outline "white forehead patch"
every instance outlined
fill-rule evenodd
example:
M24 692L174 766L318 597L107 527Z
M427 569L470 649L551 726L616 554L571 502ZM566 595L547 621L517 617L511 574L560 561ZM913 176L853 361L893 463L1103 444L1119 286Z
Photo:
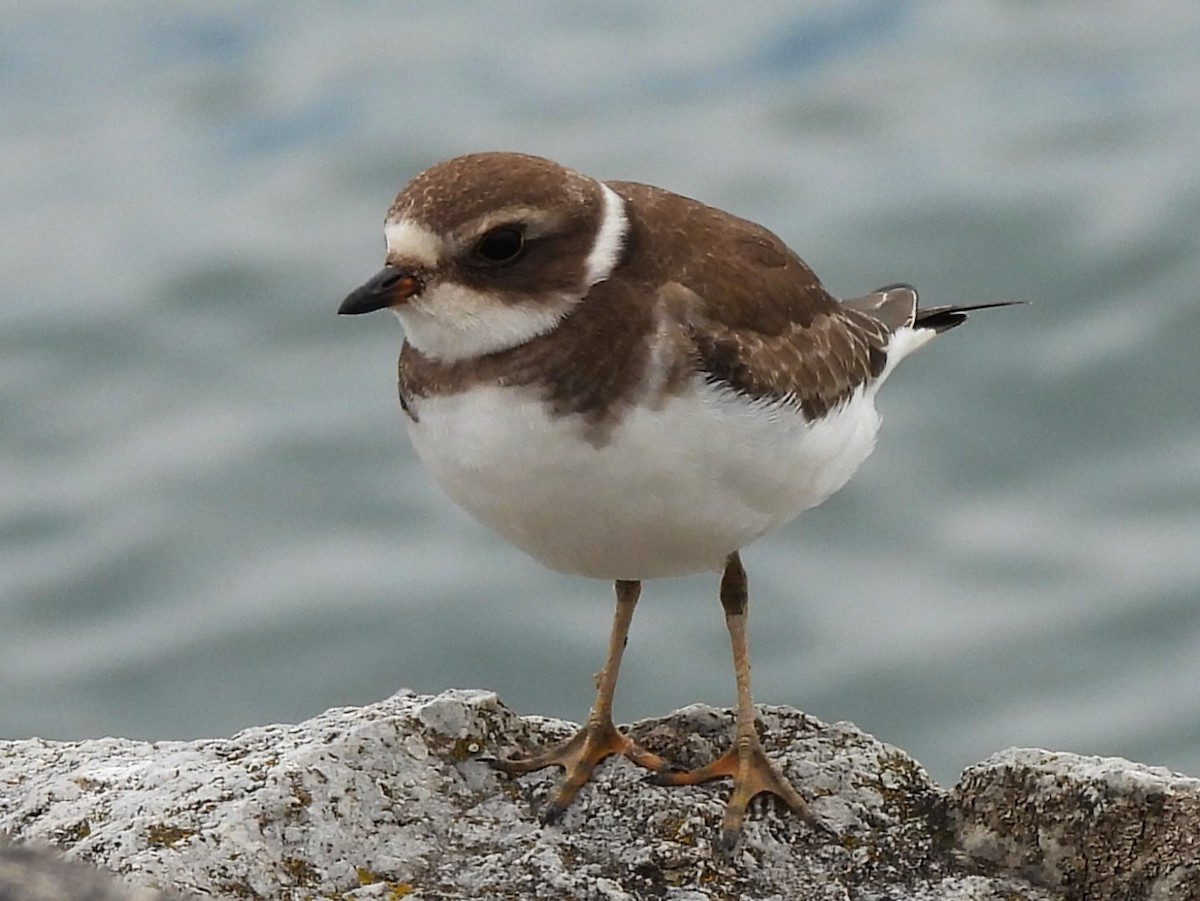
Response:
M385 222L384 233L388 256L415 263L428 268L435 268L444 250L443 241L432 231L408 219Z
M605 184L600 183L603 209L601 221L594 244L585 261L587 285L591 286L608 278L616 265L628 227L624 201L619 195Z

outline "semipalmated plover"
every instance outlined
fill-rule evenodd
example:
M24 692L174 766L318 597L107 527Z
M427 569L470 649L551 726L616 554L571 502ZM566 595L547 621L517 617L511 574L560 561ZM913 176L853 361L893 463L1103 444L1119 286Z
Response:
M919 309L914 288L896 284L843 303L828 293L807 265L765 227L647 184L594 179L545 159L513 153L480 153L442 162L417 175L397 196L385 219L385 268L346 298L338 312L357 315L387 307L398 316L406 333L399 360L399 395L412 445L439 485L474 517L553 570L615 582L617 605L607 655L587 722L569 742L548 752L496 764L512 775L555 765L566 769L562 785L541 813L544 821L558 819L600 760L617 753L654 772L658 784L693 784L728 776L734 780L718 840L724 851L736 846L749 800L768 791L811 821L805 801L765 755L754 725L746 631L747 582L738 551L838 491L871 452L879 424L874 395L901 359L985 305ZM735 737L729 752L699 769L681 773L614 727L611 710L621 657L643 579L721 571L719 595L731 639L737 692Z

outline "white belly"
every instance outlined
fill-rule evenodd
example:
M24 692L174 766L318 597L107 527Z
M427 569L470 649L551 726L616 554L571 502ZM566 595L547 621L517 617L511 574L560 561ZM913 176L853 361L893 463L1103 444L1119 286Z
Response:
M636 407L627 412L601 447L589 442L578 418L548 416L538 398L525 390L490 387L455 395L418 399L419 422L408 422L409 435L420 458L442 488L469 513L551 569L595 578L638 580L720 569L726 556L819 503L843 486L872 450L879 422L871 393L857 392L847 404L811 425L791 408L756 404L698 381L690 392L667 400L660 409Z

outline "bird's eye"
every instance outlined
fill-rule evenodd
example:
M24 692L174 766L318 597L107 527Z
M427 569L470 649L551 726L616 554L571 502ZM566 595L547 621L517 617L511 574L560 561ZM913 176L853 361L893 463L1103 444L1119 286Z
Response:
M523 234L519 229L509 226L504 226L490 230L480 238L475 248L476 254L485 261L492 263L507 263L516 259L522 252L525 246L525 239Z

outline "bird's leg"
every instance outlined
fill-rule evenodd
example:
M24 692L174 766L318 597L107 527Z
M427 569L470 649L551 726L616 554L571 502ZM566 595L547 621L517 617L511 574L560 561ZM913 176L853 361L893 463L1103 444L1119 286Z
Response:
M732 852L738 841L749 802L758 794L766 792L776 795L796 814L812 823L813 817L804 800L765 755L755 728L755 710L751 701L749 656L746 629L748 602L747 578L738 553L734 551L727 559L720 587L720 597L730 635L737 690L735 740L729 751L710 763L687 772L665 772L652 777L655 783L665 785L687 785L701 783L723 777L733 777L733 790L724 813L719 840L719 848L726 853Z
M612 720L612 704L621 660L633 614L640 594L641 582L620 580L615 583L617 601L606 661L597 678L597 694L586 723L571 739L547 752L523 759L493 761L493 767L510 774L523 774L554 765L565 769L563 782L554 797L541 811L542 822L553 822L559 819L578 791L588 780L595 766L610 755L621 754L638 765L658 773L673 769L666 760L644 749L615 727Z

